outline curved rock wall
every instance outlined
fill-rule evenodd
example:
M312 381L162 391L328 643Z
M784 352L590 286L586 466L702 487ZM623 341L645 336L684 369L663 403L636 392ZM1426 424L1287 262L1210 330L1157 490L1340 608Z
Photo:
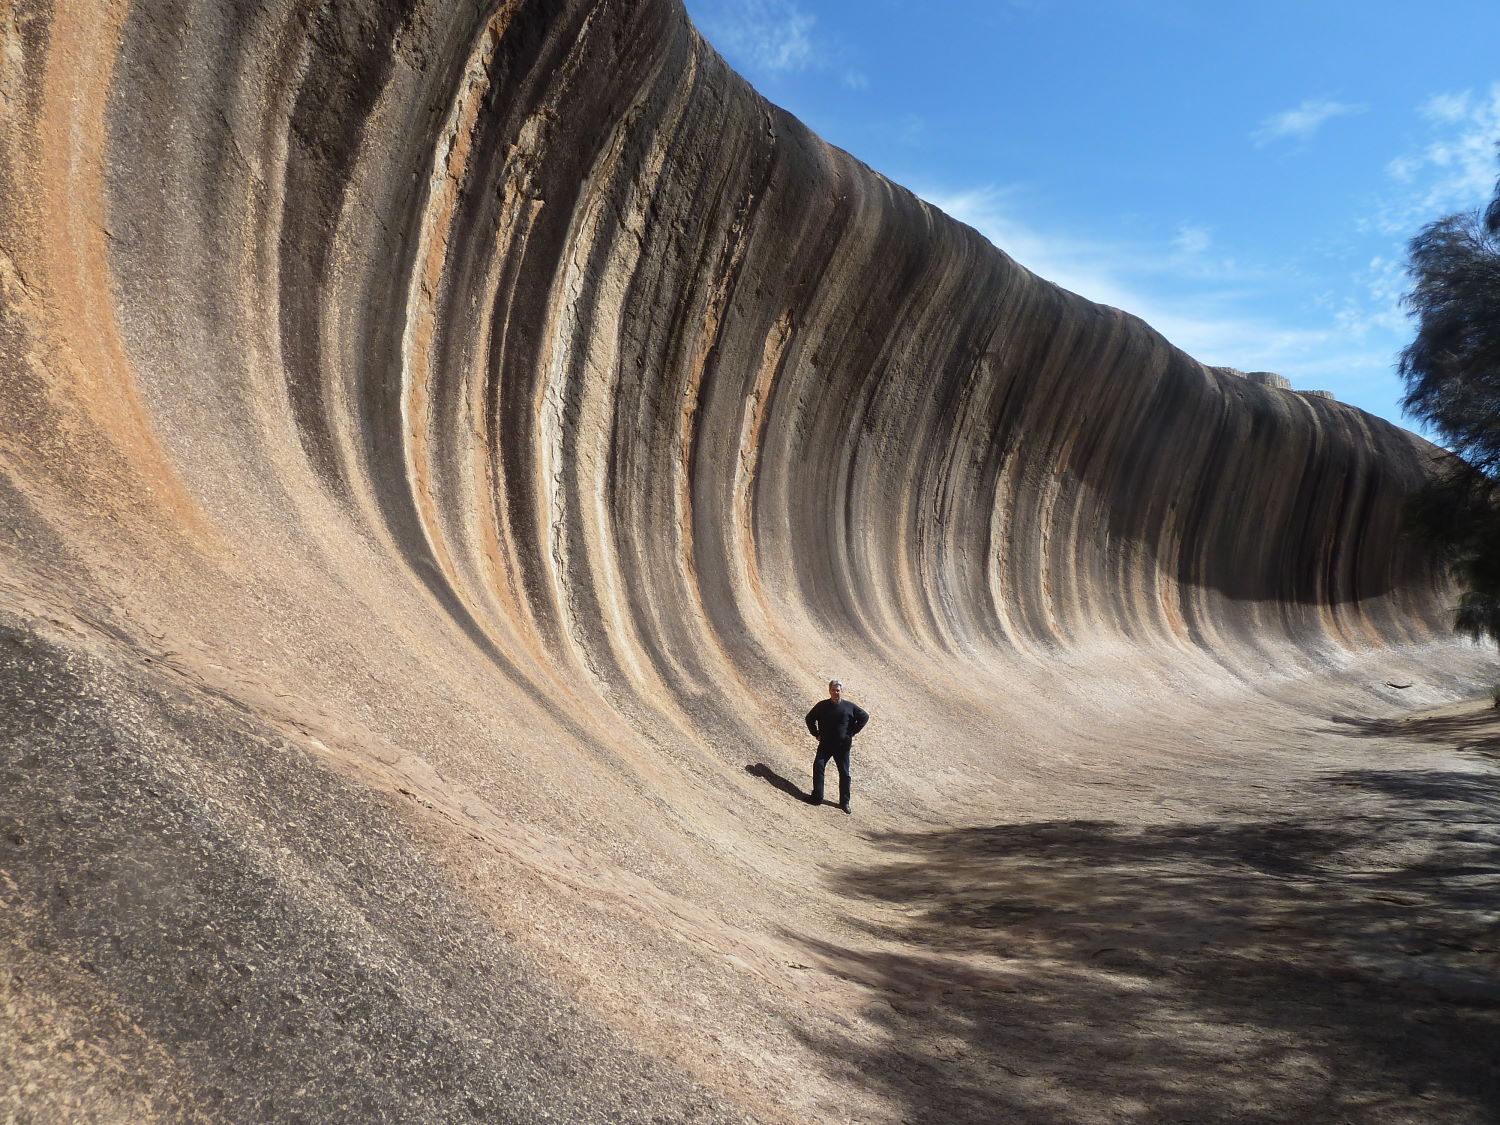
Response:
M843 846L823 822L789 823L779 794L741 768L804 769L800 714L836 672L877 715L866 758L889 815L931 819L1042 799L1061 770L1101 752L1150 756L1154 742L1103 734L1106 723L1288 683L1420 652L1425 668L1462 666L1446 647L1446 591L1431 561L1399 541L1397 516L1432 447L1364 413L1196 363L1135 317L1062 291L762 100L699 38L674 0L135 0L93 4L16 0L0 8L0 359L4 532L15 756L13 947L37 983L16 1004L63 1039L92 1011L103 1073L13 1043L8 1053L61 1108L171 1117L189 1105L256 1120L310 1097L329 1114L359 1081L416 1120L505 1103L518 1085L581 1120L548 1061L583 1049L538 1046L531 1061L485 1056L479 1011L505 1007L504 988L474 966L504 962L620 1039L620 1074L678 1054L704 995L742 1022L681 1077L712 1084L748 1052L769 1052L768 1084L800 1067L794 1042L764 1022L796 952L777 921L791 911L818 934L837 931L836 914L806 903L807 855ZM199 992L240 999L294 1046L266 1060L240 1041L241 1016L191 1002ZM381 906L383 890L429 879L439 924ZM131 906L142 894L204 916L151 937ZM133 1090L144 1052L172 1061L165 1087ZM36 720L27 693L57 680L53 720ZM236 903L228 937L202 926L227 898ZM401 1065L361 1062L356 1044L385 1044ZM456 1025L448 986L484 999ZM394 964L393 987L340 973ZM380 1000L340 1025L339 996ZM298 794L340 790L310 821ZM401 826L388 848L371 840L370 817ZM63 907L50 894L73 879L94 889ZM477 1078L455 1093L439 1074L467 1067ZM776 1105L768 1090L740 1089L746 1105Z
M1357 411L1312 401L1193 363L1138 320L1046 285L963 227L814 137L739 81L670 4L339 5L202 5L138 6L79 47L64 40L66 18L15 17L18 146L69 134L81 149L63 169L47 144L12 163L16 174L37 173L61 210L12 215L22 238L67 222L74 245L36 248L71 272L77 302L59 326L110 365L122 454L189 508L265 494L268 506L322 504L338 516L302 516L326 540L354 534L390 553L510 682L532 694L579 675L604 692L669 698L724 664L775 663L787 647L767 634L788 620L867 648L1001 655L1110 633L1142 645L1183 640L1217 651L1267 631L1306 643L1399 642L1426 636L1437 620L1429 565L1395 540L1396 502L1422 470L1412 438ZM67 90L69 122L24 116L24 87L52 65L101 75L92 106ZM97 413L100 388L53 384L48 398ZM219 511L206 520L233 536L248 513Z

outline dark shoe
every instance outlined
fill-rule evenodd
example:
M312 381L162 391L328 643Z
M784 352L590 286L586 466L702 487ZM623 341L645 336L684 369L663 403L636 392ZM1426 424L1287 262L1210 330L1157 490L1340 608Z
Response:
M846 814L852 815L852 810L849 804L843 804L838 807Z
M821 805L824 803L823 798L819 797L808 796L804 799L810 804L815 805Z

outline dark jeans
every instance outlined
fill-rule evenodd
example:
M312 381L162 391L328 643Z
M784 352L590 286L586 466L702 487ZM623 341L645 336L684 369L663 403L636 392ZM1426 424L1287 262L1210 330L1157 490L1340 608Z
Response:
M813 767L813 789L811 800L813 804L821 804L824 797L824 782L825 768L829 758L833 759L839 772L840 806L848 806L851 798L851 780L850 755L852 740L845 739L819 744Z

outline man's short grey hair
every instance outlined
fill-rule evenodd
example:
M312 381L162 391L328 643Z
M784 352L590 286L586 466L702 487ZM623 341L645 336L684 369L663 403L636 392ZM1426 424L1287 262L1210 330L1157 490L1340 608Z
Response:
M836 686L841 687L843 686L842 681L838 679L833 679L829 681L828 686L832 687Z

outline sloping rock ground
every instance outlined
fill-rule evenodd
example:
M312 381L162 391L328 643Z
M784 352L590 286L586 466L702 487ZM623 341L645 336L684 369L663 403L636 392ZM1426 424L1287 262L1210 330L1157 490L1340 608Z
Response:
M8 1L0 5L0 669L0 1111L13 1121L1484 1121L1496 1116L1495 727L1478 706L1400 718L1478 692L1494 673L1487 653L1452 641L1439 572L1396 534L1400 502L1436 451L1360 411L1197 364L1135 318L1059 290L766 104L723 65L669 0ZM856 816L795 801L811 753L799 717L835 673L876 718L857 746Z

